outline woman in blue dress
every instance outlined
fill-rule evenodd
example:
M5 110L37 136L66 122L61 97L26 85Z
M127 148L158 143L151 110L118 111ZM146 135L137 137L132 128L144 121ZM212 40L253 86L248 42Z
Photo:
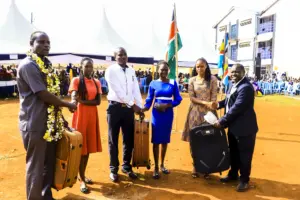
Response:
M154 159L155 163L155 167L153 175L153 178L159 179L159 166L158 162L159 158L159 145L161 144L162 148L161 153L161 163L160 168L162 173L166 174L170 173L168 169L164 167L164 161L167 149L168 142L170 144L170 139L173 121L173 108L177 106L181 103L182 99L180 95L179 89L177 84L175 80L168 79L169 67L168 63L164 61L160 61L158 64L158 68L159 79L151 81L149 88L148 94L144 108L144 111L149 111L154 99L154 103L152 111L152 138Z

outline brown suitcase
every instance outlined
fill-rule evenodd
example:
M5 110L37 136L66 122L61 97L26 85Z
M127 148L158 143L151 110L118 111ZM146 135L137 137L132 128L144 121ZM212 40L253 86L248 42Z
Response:
M135 123L134 142L134 146L132 163L133 167L138 167L136 168L143 167L147 167L147 169L150 169L150 164L151 166L149 155L149 142L150 144L149 137L149 121L147 120L135 119Z
M76 183L79 170L80 160L81 160L82 146L82 137L81 133L77 131L65 130L62 139L59 140L57 145L56 152L56 161L55 174L53 186L56 190L62 190L62 189L67 187L71 187Z

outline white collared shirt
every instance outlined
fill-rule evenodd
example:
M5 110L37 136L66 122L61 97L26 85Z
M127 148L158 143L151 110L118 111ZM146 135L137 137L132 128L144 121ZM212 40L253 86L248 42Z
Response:
M228 112L229 108L229 106L228 106L231 95L237 90L237 85L246 77L244 76L241 80L234 84L233 85L231 88L230 92L226 106L226 114Z
M126 68L125 72L124 72L122 67L118 64L113 64L106 69L105 74L105 80L107 81L108 87L109 93L108 91L107 99L110 101L115 101L120 103L124 103L131 107L135 104L141 108L143 108L143 104L142 97L140 91L139 84L137 80L135 72L133 68L129 67Z

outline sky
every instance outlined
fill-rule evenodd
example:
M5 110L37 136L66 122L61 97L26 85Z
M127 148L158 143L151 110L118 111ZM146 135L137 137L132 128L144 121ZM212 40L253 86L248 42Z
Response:
M86 39L99 31L98 20L101 16L102 11L102 7L105 7L108 18L112 26L122 37L126 41L132 45L145 46L145 47L151 43L150 39L154 33L162 44L166 45L167 41L172 14L173 4L176 3L177 15L177 22L183 44L182 51L186 54L197 55L198 46L208 46L213 49L215 36L212 26L226 14L232 6L236 6L258 11L262 11L275 0L229 0L225 1L221 0L150 0L70 0L15 0L16 3L23 16L29 20L32 12L34 17L34 24L38 29L46 31L52 38L58 38L69 41L69 43L79 43L84 44ZM8 10L11 0L0 0L0 27L4 22Z

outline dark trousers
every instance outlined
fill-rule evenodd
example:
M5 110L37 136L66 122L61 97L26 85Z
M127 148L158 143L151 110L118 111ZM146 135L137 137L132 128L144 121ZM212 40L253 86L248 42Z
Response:
M250 179L251 167L252 160L255 144L256 134L241 137L235 136L229 130L228 137L230 152L230 158L231 168L228 175L233 178L237 178L238 177L238 173L240 170L240 181L247 183Z
M24 146L27 153L26 156L26 186L27 200L53 200L52 195L51 188L53 183L54 177L55 162L56 144L55 142L46 142L43 138L44 133L38 132L28 132L22 131L22 137Z
M116 174L119 168L118 149L118 143L120 128L122 129L123 139L123 163L122 167L126 170L132 170L131 163L132 153L134 145L134 112L132 108L129 108L120 104L110 104L107 110L108 132L109 151L110 157L110 168L111 172Z

